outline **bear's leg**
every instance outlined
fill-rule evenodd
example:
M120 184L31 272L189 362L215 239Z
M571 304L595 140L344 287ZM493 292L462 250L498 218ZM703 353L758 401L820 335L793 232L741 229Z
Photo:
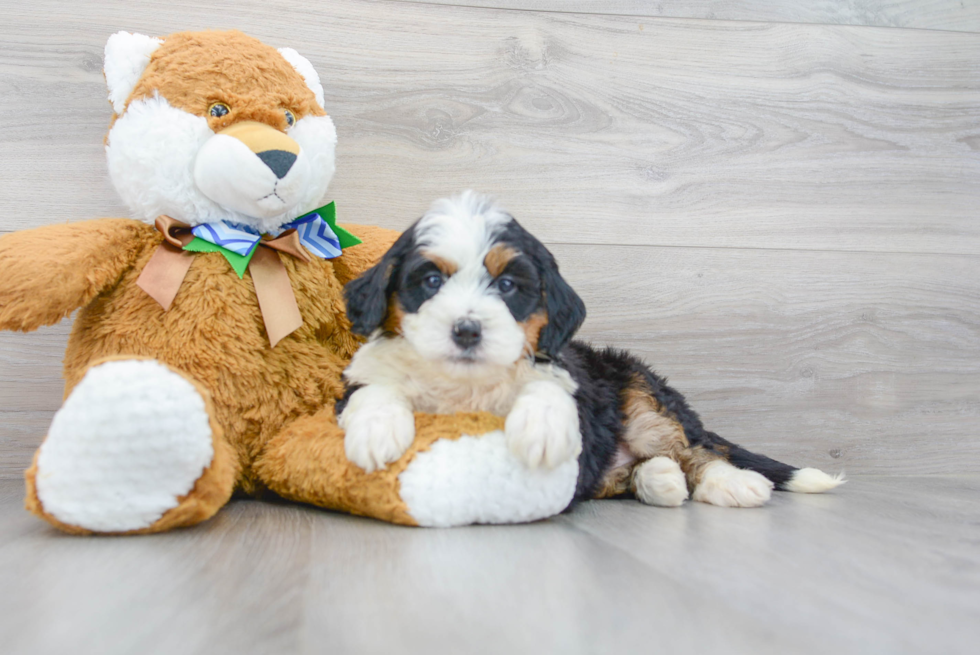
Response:
M400 497L398 476L411 458L412 452L404 454L400 460L388 464L385 469L368 474L347 459L344 441L344 432L337 424L333 406L329 405L312 415L301 417L285 426L281 432L268 443L253 465L253 469L269 489L285 498L330 509L371 516L391 522L410 525L417 523Z
M265 485L285 498L401 524L444 527L477 523L512 523L533 521L561 513L573 500L578 474L578 460L568 460L553 469L530 469L507 448L503 418L483 413L440 415L415 413L415 439L401 458L370 474L346 459L343 431L337 426L332 405L315 414L294 420L269 442L252 466Z
M71 533L151 533L194 524L211 517L230 498L237 475L237 463L215 419L209 393L189 377L154 360L113 358L93 364L56 414L48 434L25 475L27 484L27 508L57 527Z

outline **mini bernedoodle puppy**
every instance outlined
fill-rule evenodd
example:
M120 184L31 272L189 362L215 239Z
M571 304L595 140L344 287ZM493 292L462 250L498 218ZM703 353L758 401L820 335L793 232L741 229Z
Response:
M705 429L683 396L634 356L612 348L601 350L570 339L585 319L584 303L561 276L552 253L486 196L470 192L438 202L401 236L378 264L345 287L348 314L356 333L369 336L344 373L348 391L337 406L348 458L369 473L398 459L414 440L414 412L487 411L505 418L506 441L512 453L530 467L553 467L573 457L580 458L575 501L631 493L647 504L676 507L688 498L722 506L757 507L768 500L773 489L812 493L830 490L844 480L812 468L798 469L744 449Z

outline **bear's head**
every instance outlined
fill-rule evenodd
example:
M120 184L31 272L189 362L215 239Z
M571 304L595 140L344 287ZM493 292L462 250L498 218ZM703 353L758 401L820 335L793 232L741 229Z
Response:
M105 75L114 116L106 141L108 167L113 184L136 217L150 222L163 213L190 225L226 221L273 233L282 225L319 206L334 172L336 130L323 108L323 89L311 63L290 47L277 50L239 32L176 33L162 39L122 32L110 36L105 49Z

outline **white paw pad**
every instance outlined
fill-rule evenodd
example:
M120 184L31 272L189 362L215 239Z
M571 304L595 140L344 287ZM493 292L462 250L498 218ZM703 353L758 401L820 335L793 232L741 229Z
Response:
M525 387L506 418L505 431L508 446L512 453L530 468L544 467L550 469L578 456L581 452L582 446L577 405L570 394L552 382L532 382Z
M415 436L414 414L405 403L378 388L366 386L353 394L339 421L340 426L345 430L345 453L348 459L368 473L385 468L386 464L397 461L410 446Z
M774 484L762 475L756 472L738 468L725 461L720 460L708 464L703 471L701 479L695 488L692 496L693 500L724 507L756 507L764 505L770 498Z
M178 503L178 497L188 494L213 458L212 432L204 399L189 381L154 360L127 360L104 363L89 370L54 417L50 430L38 453L36 487L43 509L63 523L99 532L118 532L148 527Z
M688 491L686 478L678 463L667 457L653 457L637 466L633 473L633 482L634 492L640 501L652 505L666 507L673 507L680 506L688 497Z

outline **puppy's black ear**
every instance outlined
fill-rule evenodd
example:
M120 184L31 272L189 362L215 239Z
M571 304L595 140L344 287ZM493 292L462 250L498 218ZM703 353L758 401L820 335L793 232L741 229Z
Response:
M552 357L558 357L586 318L586 309L583 301L560 274L555 258L539 240L524 229L512 216L502 236L503 241L511 243L531 258L535 263L541 282L544 307L548 316L548 321L539 336L537 347L539 353Z
M545 251L547 255L540 272L542 281L544 299L549 321L541 331L538 342L538 351L551 357L558 356L584 322L586 315L586 310L584 302L559 273L558 266L550 252Z
M347 315L352 325L352 331L356 334L367 336L383 324L387 315L389 297L394 290L403 259L414 247L414 224L399 237L378 263L347 284L344 289Z

